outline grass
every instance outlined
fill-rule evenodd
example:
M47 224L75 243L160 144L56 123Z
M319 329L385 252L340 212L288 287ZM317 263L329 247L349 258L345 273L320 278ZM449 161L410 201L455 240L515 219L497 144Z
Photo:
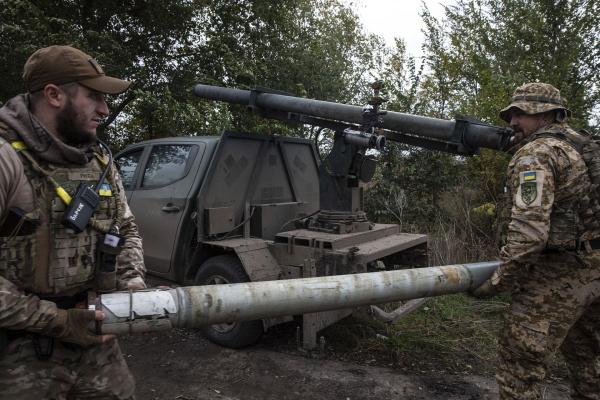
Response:
M476 301L464 295L452 295L432 299L419 311L400 320L396 324L386 327L390 338L386 340L386 348L399 359L406 355L410 358L421 359L425 364L429 362L437 364L447 370L461 370L474 368L474 363L479 368L490 364L494 357L496 350L496 339L501 323L501 314L507 303L496 301ZM425 361L432 357L432 361Z
M459 373L469 373L492 374L497 348L497 339L502 323L502 314L509 304L511 298L507 295L501 295L489 300L477 300L463 293L432 298L420 309L399 319L396 323L390 324L378 321L366 313L358 313L324 331L329 343L333 343L333 348L349 359L358 361L375 359L378 364L391 365L408 370L421 371L445 371ZM456 223L443 223L439 221L429 236L429 259L432 266L494 259L495 250L489 239L477 234L470 223L460 226ZM387 312L401 305L397 303L384 306Z
M397 368L409 373L427 374L438 373L471 374L493 376L496 363L497 340L502 324L502 315L510 303L510 295L503 294L488 300L476 300L464 294L433 297L420 309L391 324L375 320L365 309L326 329L321 334L325 336L332 354L341 359L366 364ZM548 382L563 382L567 378L566 366L562 357L559 353L548 371ZM389 304L384 308L390 311L399 304Z
M496 340L501 324L501 315L508 304L507 299L500 297L485 301L475 300L465 295L459 294L430 299L422 308L392 324L388 324L374 319L365 312L357 314L329 328L323 332L335 352L347 359L396 367L417 372L439 371L460 373L477 371L477 373L491 374L496 350ZM390 304L385 307L391 309L398 305Z

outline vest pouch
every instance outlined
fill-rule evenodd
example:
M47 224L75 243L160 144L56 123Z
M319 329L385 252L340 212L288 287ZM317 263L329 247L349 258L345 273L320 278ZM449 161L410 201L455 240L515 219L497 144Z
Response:
M570 204L564 204L559 206L555 206L552 216L549 231L547 243L547 247L552 248L556 248L575 249L576 242L580 235L577 229L581 224L579 216L575 210L575 206Z
M23 289L32 290L35 284L35 266L37 262L36 258L37 254L36 235L34 232L33 234L4 237L0 237L0 275Z
M583 239L588 240L595 239L600 237L600 160L600 141L594 138L590 132L583 130L576 133L569 128L559 127L547 131L541 134L534 134L531 138L540 137L550 137L562 140L567 143L577 151L581 156L587 169L587 174L591 182L590 192L579 205L578 211L581 215L581 221L577 221L577 225L576 229L583 228ZM578 233L574 238L579 239Z
M97 271L96 276L96 287L99 292L110 292L116 290L116 270L107 272L103 271Z
M122 251L124 242L124 238L117 234L109 233L100 237L97 247L97 258L96 281L96 290L103 292L113 291L116 290L116 261L117 257Z

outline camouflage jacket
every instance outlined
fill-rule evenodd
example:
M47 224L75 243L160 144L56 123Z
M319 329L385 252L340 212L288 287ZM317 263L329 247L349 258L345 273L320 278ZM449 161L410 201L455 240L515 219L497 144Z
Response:
M0 111L0 123L4 130L3 138L14 137L17 131L19 137L23 137L23 132L28 133L28 148L32 148L32 154L49 165L85 165L85 158L81 159L81 152L62 143L51 137L33 116L30 116L21 95L6 104ZM0 328L40 331L56 316L56 306L52 301L41 300L35 290L21 286L19 280L5 274L0 274ZM28 167L9 142L0 138L0 226L4 221L10 208L17 207L27 212L35 211L35 191L31 180L27 175ZM117 289L126 289L132 282L138 287L144 287L143 279L145 271L143 260L142 243L133 217L127 203L119 177L113 167L112 181L115 186L115 200L122 210L123 217L120 226L120 233L125 239L124 249L117 259ZM68 296L78 290L77 284L71 286L64 294L57 288L54 293L59 296ZM90 288L89 281L81 283L80 289L85 290ZM35 262L31 264L31 271L36 272ZM31 142L42 137L45 142ZM5 251L12 252L11 247ZM45 149L46 153L37 149Z
M509 164L507 176L507 187L512 204L505 245L501 248L500 255L503 264L494 278L494 283L510 290L519 281L519 275L527 270L527 264L535 264L541 252L547 249L558 250L575 250L577 240L584 235L585 229L581 216L586 205L581 199L589 199L591 184L584 160L577 150L565 141L551 136L553 132L564 130L577 135L568 125L555 123L542 128L527 138L525 142L516 152Z

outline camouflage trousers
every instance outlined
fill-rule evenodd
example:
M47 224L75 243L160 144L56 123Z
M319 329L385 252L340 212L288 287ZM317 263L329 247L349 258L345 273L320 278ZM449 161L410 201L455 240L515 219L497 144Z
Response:
M29 337L21 337L10 342L0 362L0 397L17 400L32 400L49 399L53 400L78 399L134 399L135 386L116 339L103 344L85 349L73 345L65 344L55 340L52 355L48 360L39 360L36 356L33 340Z
M600 400L600 251L578 257L564 253L546 254L541 256L537 264L529 267L526 278L519 281L519 289L512 293L512 303L505 316L504 326L499 341L499 362L496 378L499 385L500 399L538 400L542 398L540 387L555 353L561 351L567 363L571 384L571 398L576 400L591 399Z

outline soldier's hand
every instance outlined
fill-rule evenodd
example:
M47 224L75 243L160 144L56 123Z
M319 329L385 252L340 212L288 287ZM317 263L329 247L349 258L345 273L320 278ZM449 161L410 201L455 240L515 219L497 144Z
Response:
M469 291L469 294L474 297L480 299L487 299L495 296L498 292L497 286L493 284L491 279L487 279L483 284L476 288Z
M115 335L96 335L90 329L95 321L104 319L104 313L100 311L73 308L68 310L59 309L57 316L48 327L44 333L66 342L77 344L83 347L87 347L103 343L113 339Z

